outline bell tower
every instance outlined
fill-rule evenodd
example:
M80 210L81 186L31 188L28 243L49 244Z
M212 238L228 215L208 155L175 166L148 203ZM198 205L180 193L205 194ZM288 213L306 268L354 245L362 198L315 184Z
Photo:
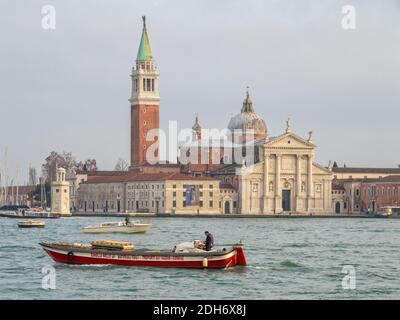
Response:
M66 170L63 168L57 168L56 173L56 180L51 182L51 212L57 214L64 215L62 216L67 216L71 215L70 210L70 198L69 187L70 189L69 183L66 179Z
M159 109L160 99L158 89L159 74L156 66L154 62L147 31L145 15L143 18L143 28L141 40L135 64L132 69L131 80L132 78L132 94L129 100L131 105L131 167L136 167L146 163L148 160L146 156L147 151L150 146L157 143L157 139L146 140L147 134L151 129L159 129ZM157 149L152 156L158 160L158 148L154 148Z

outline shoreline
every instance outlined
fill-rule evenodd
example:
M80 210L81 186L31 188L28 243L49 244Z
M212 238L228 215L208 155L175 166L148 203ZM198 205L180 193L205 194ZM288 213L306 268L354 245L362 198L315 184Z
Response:
M342 218L375 219L400 219L400 216L383 216L360 214L291 214L230 214L166 214L144 213L90 213L76 212L72 213L71 217L126 217L128 214L130 217L151 218L180 218L178 217L187 218L219 218L228 219L230 218L234 219L255 218L291 218L295 219L300 218L307 218L311 219L316 218L333 218L338 219Z

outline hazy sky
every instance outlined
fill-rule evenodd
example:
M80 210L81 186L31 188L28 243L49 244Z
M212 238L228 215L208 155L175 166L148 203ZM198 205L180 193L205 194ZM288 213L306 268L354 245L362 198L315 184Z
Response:
M38 168L50 151L70 151L79 159L96 158L100 169L112 169L120 156L129 160L130 122L130 72L136 56L142 29L141 16L145 14L153 53L160 72L161 124L166 129L169 120L177 120L180 127L192 127L196 111L203 127L220 128L226 127L232 114L239 113L248 85L255 109L266 121L271 136L283 133L286 118L291 117L294 132L304 137L313 129L318 162L326 166L330 159L349 166L397 166L400 162L400 0L374 1L319 1L205 0L201 1L175 0L156 1L48 0L0 0L0 159L8 146L10 176L19 168L24 182L29 163ZM42 5L53 4L56 10L56 30L49 31L42 28ZM343 4L356 7L356 30L344 30L341 25Z

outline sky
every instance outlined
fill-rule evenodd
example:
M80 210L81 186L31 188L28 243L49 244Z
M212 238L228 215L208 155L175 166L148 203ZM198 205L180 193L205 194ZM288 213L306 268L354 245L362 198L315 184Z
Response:
M119 157L129 160L130 144L130 72L135 60L142 30L142 14L147 16L147 26L154 57L160 73L161 127L167 129L169 120L176 120L180 128L192 127L196 112L203 127L224 129L228 124L231 115L240 112L248 85L255 111L265 119L271 137L283 133L287 118L291 118L293 131L304 138L312 129L317 161L324 166L333 159L341 165L371 167L394 167L400 164L400 0L348 0L344 1L280 0L218 0L187 1L183 0L150 1L62 0L0 0L0 162L8 152L8 175L13 176L18 169L21 183L27 180L29 164L40 170L40 166L51 151L72 152L78 160L96 158L100 170L113 169ZM56 25L54 31L42 28L43 5L53 5L56 11ZM355 29L344 29L342 8L351 4L356 12Z

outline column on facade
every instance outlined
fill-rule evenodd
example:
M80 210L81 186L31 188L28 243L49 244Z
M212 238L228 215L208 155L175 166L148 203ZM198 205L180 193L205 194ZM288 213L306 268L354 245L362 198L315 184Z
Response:
M331 186L331 181L327 179L324 179L324 191L323 189L324 195L324 213L326 212L330 212L331 210L332 199Z
M240 208L240 213L243 214L248 213L248 209L247 200L249 196L248 194L247 185L248 182L244 175L242 174L243 175L239 175L239 198L240 204L239 202Z
M310 210L311 206L312 199L313 195L313 169L312 171L313 165L313 156L314 155L310 154L308 156L308 160L307 179L308 177L307 186L307 194L308 210Z
M301 183L302 185L301 176L301 163L302 155L297 154L296 171L296 211L300 211L301 209L301 201L300 197L301 193Z
M280 154L276 154L275 169L275 213L283 211L282 210L282 206L280 194L280 180L281 160L281 156Z
M269 169L269 165L268 156L266 148L264 148L264 161L263 180L263 213L267 213L267 207L268 209L267 202L267 197L269 189L269 183L268 179Z

